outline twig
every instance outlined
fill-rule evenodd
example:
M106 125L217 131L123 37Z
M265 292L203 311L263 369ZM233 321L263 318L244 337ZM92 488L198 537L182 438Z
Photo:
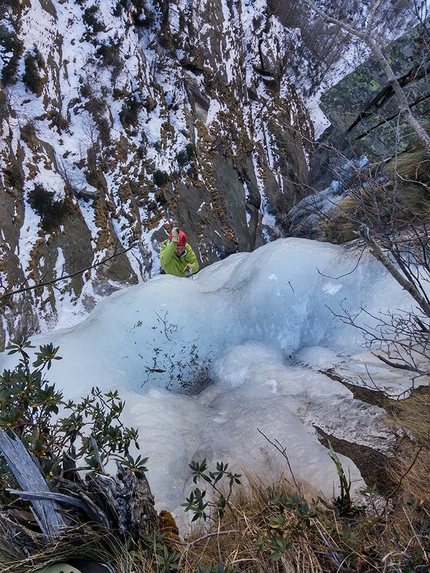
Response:
M353 274L358 267L365 252L367 251L366 247L363 247L358 259L358 260L352 270L342 275L336 276L338 277L331 277L330 275L326 275L319 270L317 266L316 268L317 272L322 276L329 279L336 280L343 278L352 274Z
M389 366L394 367L392 368L403 369L409 371L415 372L417 369L412 367L407 364L401 364L393 362L385 358L381 355L377 354L374 352L372 352L373 355Z
M50 500L86 509L86 504L82 500L63 494L57 493L50 491L43 491L39 492L18 490L7 488L8 492L15 495L24 500L30 501L37 500Z
M290 472L295 486L296 487L300 490L302 485L297 482L293 472L286 452L286 448L284 447L276 440L273 442L258 428L257 427L257 431L272 445L278 450L285 459L287 463Z
M399 490L403 480L408 474L412 469L416 462L420 453L422 452L423 446L420 446L412 462L409 467L403 474L400 478L398 483L396 487L391 493L388 497L391 498L395 495L395 493Z
M195 545L212 537L215 537L220 535L239 534L243 533L239 530L228 530L226 531L218 531L207 534L189 543L180 541L173 539L169 538L169 540L176 544L189 548Z

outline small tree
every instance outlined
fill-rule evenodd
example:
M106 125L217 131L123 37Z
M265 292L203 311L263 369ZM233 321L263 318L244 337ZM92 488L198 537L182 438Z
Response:
M16 83L16 74L19 60L23 50L23 42L18 37L15 31L10 31L5 25L0 25L0 43L3 63L2 74L1 78L5 85Z
M361 331L369 348L379 347L380 352L378 356L389 364L423 374L428 371L428 359L430 355L430 293L428 287L430 280L430 231L428 221L430 202L426 188L430 178L425 166L428 162L425 151L419 143L409 150L387 162L382 169L380 165L368 165L354 170L354 176L348 179L343 197L327 214L321 212L322 226L341 228L344 237L360 237L370 252L412 298L410 310L379 313L375 316L366 311L365 304L357 313L351 313L345 305L340 313L332 309L335 315ZM342 175L338 174L340 182Z
M79 556L97 561L131 560L129 552L135 550L136 562L141 562L143 570L162 559L165 549L158 534L160 522L145 474L147 458L130 456L131 447L139 448L137 431L124 425L121 420L124 404L116 391L104 392L96 388L78 403L64 401L62 393L45 378L54 362L61 359L58 355L59 348L49 344L40 346L31 360L29 351L35 348L26 337L18 337L8 346L9 354L17 354L20 358L14 370L5 370L0 377L0 569L27 571L31 559L31 570ZM36 520L33 524L22 521L23 510L28 510L29 501ZM107 475L105 468L110 459L117 462L117 476ZM166 554L165 561L178 560L172 552Z
M46 190L42 185L36 184L31 192L29 192L28 200L30 205L40 217L42 227L46 232L50 232L57 228L62 223L64 219L70 212L70 209L65 200L54 200L54 193Z
M44 65L44 60L36 46L32 53L28 53L25 57L24 61L25 63L25 72L23 76L23 80L26 86L37 96L41 95L44 82L40 72Z
M105 31L105 26L102 21L98 18L99 6L93 5L84 10L83 19L84 23L91 29L91 33L94 34Z

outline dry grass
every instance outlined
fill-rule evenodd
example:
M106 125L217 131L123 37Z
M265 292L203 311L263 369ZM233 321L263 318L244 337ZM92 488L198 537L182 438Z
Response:
M397 486L390 500L384 500L376 492L368 491L366 508L342 517L334 504L318 498L313 490L304 492L302 487L280 476L275 482L247 474L246 487L240 488L232 501L237 519L219 524L209 532L196 529L181 548L180 570L186 573L196 572L198 564L206 571L219 571L208 566L221 562L232 571L255 573L322 573L331 572L346 573L371 571L390 572L428 572L430 568L429 554L430 540L430 494L428 483L430 464L429 434L430 430L429 397L427 389L419 390L409 399L400 401L391 409L392 423L407 430L409 436L402 441L386 472ZM297 493L315 512L309 512L309 519L301 517L299 510L274 503L276 499L291 499ZM292 540L292 546L278 560L274 560L274 552L269 545L277 537ZM274 529L273 524L282 515L284 519L283 527ZM267 540L262 551L260 542L263 537Z
M369 495L366 509L342 517L334 504L318 498L310 488L305 494L303 487L282 477L272 481L246 474L246 485L240 486L231 501L234 514L227 514L223 521L210 524L197 522L185 539L178 541L156 535L132 546L119 541L115 535L99 527L88 526L72 529L55 543L47 546L38 535L21 528L19 534L3 520L1 524L0 547L0 570L4 573L32 573L44 566L77 556L108 563L119 573L166 573L178 571L185 573L231 573L235 572L258 573L346 573L372 571L389 572L428 571L427 549L430 544L430 529L428 479L430 464L429 450L422 445L419 454L411 445L410 451L403 446L390 470L399 485L392 499L388 503L376 495ZM292 542L290 548L277 554L275 550L277 540ZM166 555L170 560L170 565L166 565ZM413 414L413 406L408 406Z
M163 519L164 529L136 542L130 542L96 524L88 523L69 528L56 542L47 543L40 534L15 521L5 513L0 518L0 573L33 573L50 564L67 561L77 557L109 564L116 573L344 573L363 572L398 573L422 573L430 571L430 489L427 484L430 468L430 396L428 388L418 388L408 399L397 401L384 400L393 427L405 430L387 470L387 476L395 485L389 500L384 499L374 491L366 491L366 503L364 508L348 508L348 512L341 512L345 505L319 498L315 490L297 482L291 474L287 456L283 467L270 467L271 477L262 477L242 469L241 485L236 485L223 520L214 521L197 521L189 533L179 538L167 511ZM206 482L198 483L203 490L207 484L208 497L211 490Z
M195 571L198 564L206 570L211 564L222 563L233 570L257 573L274 573L279 571L303 573L318 572L323 571L313 550L305 536L297 536L294 545L277 561L272 561L270 551L259 551L259 539L269 534L271 520L278 512L273 503L274 495L289 498L297 492L297 488L282 476L274 482L247 472L245 481L247 485L239 489L231 501L236 518L216 524L210 531L202 529L201 525L196 526L187 538L183 547L180 563L184 571ZM298 520L292 511L287 519L286 527L280 536L287 537L287 530L291 532ZM313 493L316 499L315 492L309 487L308 496ZM310 506L313 502L312 497L308 497Z
M67 563L70 559L87 559L91 561L109 563L120 573L131 573L135 570L136 556L127 551L116 535L97 524L88 524L84 526L70 527L56 541L46 542L42 535L24 526L18 527L3 514L0 520L0 573L32 573L50 565L61 562ZM145 557L139 560L147 564L149 560ZM140 571L147 571L143 567Z
M417 444L426 448L430 448L430 389L426 386L422 386L414 390L409 398L397 401L394 406L390 409L390 415L391 423L409 433Z
M386 162L383 168L383 173L393 180L398 177L401 181L418 181L426 183L430 181L430 161L426 153L427 151L421 143L418 142L411 145L402 153Z
M404 495L419 504L425 513L430 511L430 493L428 477L430 473L430 395L428 387L418 387L408 399L398 401L392 409L390 420L393 425L403 430L404 434L398 446L398 451L389 472L395 479Z
M366 510L342 518L334 505L316 497L315 492L308 491L307 502L315 508L315 513L308 520L301 520L297 510L281 507L272 501L276 497L290 498L296 494L307 497L289 481L281 478L274 483L248 474L247 487L239 490L233 501L237 520L219 524L210 533L197 528L182 547L180 570L186 573L196 572L198 564L206 571L219 571L209 568L210 564L223 563L227 570L254 573L315 573L330 572L351 573L355 571L423 571L427 564L427 551L430 521L425 504L411 501L410 493L400 484L395 498L387 502L376 496L370 495ZM274 553L270 548L270 543L276 536L292 540L292 547L277 560L273 559ZM285 517L284 528L273 529L273 522L281 514ZM266 538L265 550L259 551L259 540ZM423 483L428 475L426 470Z
M357 185L350 188L347 196L329 212L329 218L322 217L319 225L326 239L334 243L344 243L356 238L358 230L364 225L375 231L390 228L400 230L415 221L416 225L425 225L430 213L430 161L421 145L415 144L403 153L385 163L372 165L367 173L357 173Z

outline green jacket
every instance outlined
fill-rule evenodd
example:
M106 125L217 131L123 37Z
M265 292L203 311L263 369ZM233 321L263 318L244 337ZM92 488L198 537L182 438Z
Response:
M191 246L187 243L185 246L185 250L183 255L179 258L174 252L177 246L175 242L170 242L167 238L163 243L160 255L160 260L161 266L165 273L181 277L185 277L184 271L186 266L190 263L193 273L197 273L199 269L197 258Z

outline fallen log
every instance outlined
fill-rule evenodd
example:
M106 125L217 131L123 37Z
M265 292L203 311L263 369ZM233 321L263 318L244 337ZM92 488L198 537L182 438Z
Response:
M14 432L10 431L11 437L3 430L0 430L0 450L4 457L10 469L14 475L22 490L34 493L49 492L50 488L48 483L43 475L39 465L30 455L18 437ZM32 499L32 512L44 536L48 539L56 539L60 534L61 530L68 524L59 511L59 507L54 499Z

